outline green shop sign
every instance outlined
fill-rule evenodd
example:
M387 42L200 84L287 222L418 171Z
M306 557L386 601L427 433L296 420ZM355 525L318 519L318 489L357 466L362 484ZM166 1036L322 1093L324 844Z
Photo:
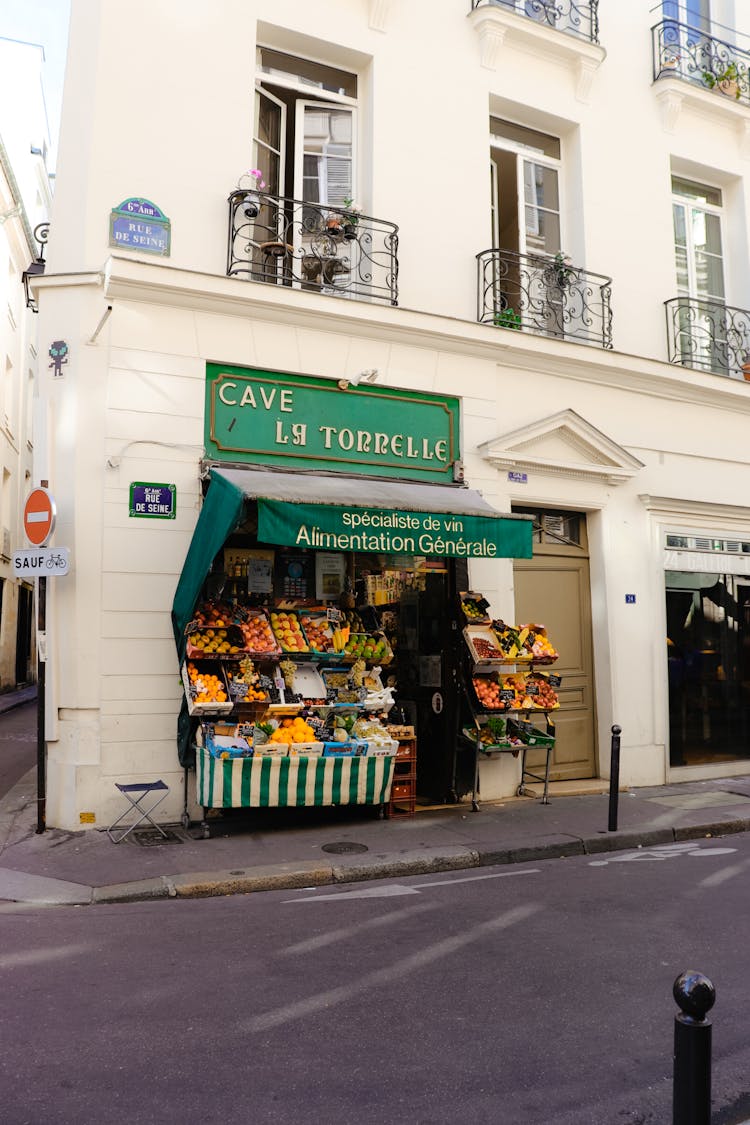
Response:
M207 364L205 435L206 454L209 459L258 464L290 469L334 471L445 483L454 480L454 463L459 460L460 399L398 389L340 384L333 380L212 364Z
M293 503L258 498L258 538L261 542L331 551L400 554L464 558L532 557L531 521L508 518L445 513Z

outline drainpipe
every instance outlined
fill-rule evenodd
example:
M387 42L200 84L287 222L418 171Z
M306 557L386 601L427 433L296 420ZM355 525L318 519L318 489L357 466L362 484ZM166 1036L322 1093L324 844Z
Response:
M18 183L12 169L8 153L0 136L0 168L9 184L12 198L15 206L3 216L0 216L0 223L16 214L20 219L31 257L35 258L37 253L35 241L23 203Z

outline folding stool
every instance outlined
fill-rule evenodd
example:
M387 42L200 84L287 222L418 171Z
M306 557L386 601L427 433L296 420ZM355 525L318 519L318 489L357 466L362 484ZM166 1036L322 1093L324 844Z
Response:
M107 834L113 843L119 843L135 829L142 821L147 820L166 839L168 834L153 820L151 815L157 807L167 796L170 788L160 779L154 782L122 784L115 783L116 788L121 792L129 803L129 807L107 828ZM116 826L130 813L131 808L141 815L135 822L126 828L120 828L120 834L116 837L113 832ZM158 791L162 794L145 808L141 803L151 796L155 797Z

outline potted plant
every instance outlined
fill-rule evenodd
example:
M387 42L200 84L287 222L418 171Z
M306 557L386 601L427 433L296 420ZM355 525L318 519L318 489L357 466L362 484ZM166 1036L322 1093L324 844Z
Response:
M711 89L718 88L721 93L736 100L740 98L743 86L747 79L747 73L734 61L730 61L724 68L717 72L711 71L704 71L702 75L704 84Z
M745 353L742 360L741 370L743 377L746 381L750 382L750 353Z
M576 270L572 267L570 257L562 251L558 251L554 257L552 267L554 271L556 284L562 289L567 287L571 280L577 277Z
M511 329L520 330L522 321L520 315L510 306L495 312L493 318L493 324L498 327L510 328Z
M251 169L244 173L240 178L238 185L241 189L246 189L246 193L242 199L241 206L244 216L251 220L258 217L262 203L259 192L265 188L266 184L259 169Z
M357 231L357 226L361 215L362 209L359 205L355 204L353 198L347 196L344 200L343 231L344 238L348 240L352 240L356 237Z
M343 231L343 222L341 214L337 212L330 212L326 215L325 222L325 226L327 234L334 238L342 236Z

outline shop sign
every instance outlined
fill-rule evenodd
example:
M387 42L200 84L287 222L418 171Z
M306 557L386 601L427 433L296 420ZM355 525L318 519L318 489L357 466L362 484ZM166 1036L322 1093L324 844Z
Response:
M143 482L131 482L130 487L129 512L130 517L165 519L176 519L176 486L172 484L149 483Z
M207 364L205 445L207 458L311 471L320 470L452 483L459 459L460 399L398 389L346 384L345 390L334 380Z
M389 509L329 506L278 501L258 498L258 539L262 542L326 551L402 554L462 558L532 557L531 521L446 513L402 511Z
M162 256L170 256L171 222L159 208L147 199L132 197L125 200L110 212L110 222L109 245L121 248L127 248Z

